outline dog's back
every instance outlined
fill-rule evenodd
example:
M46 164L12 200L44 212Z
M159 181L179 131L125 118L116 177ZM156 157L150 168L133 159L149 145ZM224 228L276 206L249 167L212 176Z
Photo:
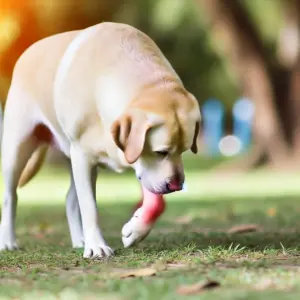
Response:
M9 96L6 103L10 106L10 102L17 101L16 106L26 98L31 101L38 102L39 106L43 113L53 113L53 83L59 62L66 48L79 31L73 31L57 34L43 39L30 46L20 57L15 66L13 74L11 87L10 90L21 89L25 97L19 98ZM13 94L11 90L10 94Z
M65 50L69 44L76 35L78 30L54 35L43 39L30 46L19 58L15 66L9 91L6 103L3 121L3 128L8 127L3 133L3 143L8 143L12 138L13 132L19 131L28 125L35 122L34 117L39 118L44 118L50 120L55 129L59 131L59 126L56 120L53 103L53 82L59 62ZM38 171L42 165L47 152L48 146L44 145L37 148L27 163L23 171L19 181L19 186L25 185ZM27 113L33 119L24 121L24 118Z

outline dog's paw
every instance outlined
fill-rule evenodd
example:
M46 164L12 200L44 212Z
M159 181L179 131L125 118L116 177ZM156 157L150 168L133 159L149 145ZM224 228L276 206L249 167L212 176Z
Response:
M123 226L122 231L122 241L125 248L127 248L137 244L147 237L151 230L153 226L153 224L147 224L141 220L142 207L135 212L135 213L133 217Z
M84 258L97 259L101 259L103 258L112 256L114 253L114 252L109 246L105 245L100 245L91 247L85 247L84 253L83 256Z
M0 251L7 251L5 250L12 251L17 250L19 249L16 242L9 242L3 243L5 242L0 242Z
M16 240L13 236L9 234L6 234L0 230L0 251L10 250L9 251L17 250L18 248L16 241Z
M113 256L114 252L106 243L99 229L100 228L92 228L86 232L86 237L84 251L83 257L86 258L95 259L99 259L108 257Z

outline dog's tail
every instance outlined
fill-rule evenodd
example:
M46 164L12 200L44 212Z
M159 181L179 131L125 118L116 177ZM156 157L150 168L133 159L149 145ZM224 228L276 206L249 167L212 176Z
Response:
M27 163L22 173L18 183L18 187L22 187L26 185L38 172L42 166L46 157L47 152L49 148L50 147L46 144L42 144L44 145L41 145L35 150L30 158Z

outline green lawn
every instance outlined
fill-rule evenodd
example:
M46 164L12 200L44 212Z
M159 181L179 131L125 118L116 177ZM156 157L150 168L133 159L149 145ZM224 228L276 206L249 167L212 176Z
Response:
M132 207L139 197L139 188L133 175L99 175L97 192L101 224L107 241L115 250L116 256L111 259L102 261L90 261L82 258L82 250L75 251L71 248L65 213L64 198L68 185L68 178L65 172L57 171L57 174L45 171L19 192L19 207L17 219L17 229L18 241L23 250L12 253L6 252L0 254L0 299L81 299L171 299L299 299L300 292L300 174L274 174L261 171L245 175L217 176L209 172L198 172L194 168L187 172L187 191L167 196L167 210L149 236L137 248L123 249L120 236L121 227L131 216ZM201 294L181 295L178 289L183 285L192 285L207 280L215 280L221 285L213 289L202 289ZM253 224L258 226L256 232L231 234L227 232L231 227L243 224ZM156 273L152 276L121 278L127 270L151 268L145 271Z

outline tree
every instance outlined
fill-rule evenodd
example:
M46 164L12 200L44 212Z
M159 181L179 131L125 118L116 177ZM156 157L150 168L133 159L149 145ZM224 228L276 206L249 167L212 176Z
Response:
M111 21L114 15L120 6L120 0L103 1L86 0L66 1L62 4L61 0L43 1L36 1L24 0L20 1L10 0L2 0L0 3L0 99L2 106L4 106L14 66L20 55L32 44L38 40L47 36L61 32L72 30L81 29L103 21Z
M20 55L31 45L38 40L50 35L66 31L80 29L90 26L103 21L111 21L114 15L120 6L120 0L100 1L88 0L66 1L62 4L61 0L43 1L36 1L24 0L20 1L10 0L4 0L0 2L0 99L1 111L5 104L7 95L14 66ZM51 149L49 157L51 161L61 163L62 155L58 151Z
M229 61L232 69L237 75L238 83L243 94L254 100L256 108L256 115L253 128L255 144L257 145L259 156L255 151L255 159L249 160L251 166L257 164L263 157L276 166L286 165L287 161L291 161L291 157L296 158L300 145L300 100L299 24L300 0L283 1L283 26L278 34L277 57L271 55L262 38L243 1L237 0L197 0L198 5L205 11L209 27L214 38L223 43L224 53Z

